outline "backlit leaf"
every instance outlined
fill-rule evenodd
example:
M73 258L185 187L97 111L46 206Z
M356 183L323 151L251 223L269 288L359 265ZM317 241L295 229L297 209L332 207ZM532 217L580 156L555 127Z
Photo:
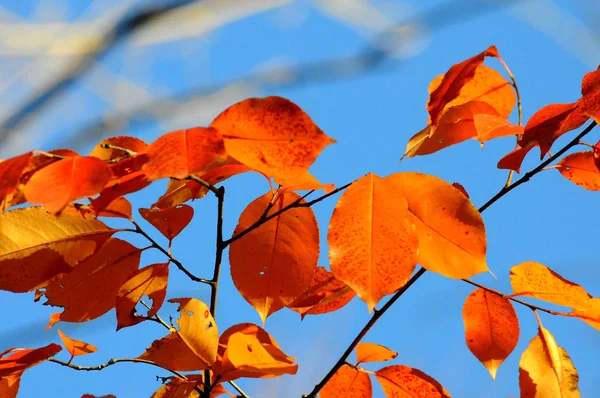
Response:
M335 141L323 133L304 111L294 103L282 97L271 96L264 98L251 98L232 105L223 112L211 123L211 127L216 128L222 134L227 152L231 156L247 166L270 177L284 177L289 178L305 173L324 148Z
M192 220L194 213L193 208L187 205L180 205L180 206L163 209L148 209L140 208L139 212L142 217L151 224L168 239L171 240L175 238Z
M97 144L90 153L90 155L101 159L107 161L118 159L125 157L128 153L119 149L107 148L103 148L102 145L106 144L127 149L134 152L144 152L148 145L145 142L138 138L129 136L114 136L106 139Z
M334 188L334 184L322 184L313 176L308 172L304 172L306 173L290 178L275 178L275 182L283 187L279 191L279 193L284 193L289 191L304 190L315 190L322 189L326 193L331 192Z
M501 159L499 161L497 165L498 169L504 169L513 170L520 174L521 165L524 159L531 149L532 149L537 145L533 141L529 143L524 147L517 148L510 152Z
M404 365L392 365L381 369L376 372L376 376L387 398L450 398L450 394L434 379L421 371Z
M205 303L195 298L177 298L168 300L173 303L179 303L179 309L180 315L177 323L179 327L178 334L193 352L209 367L215 362L217 354L217 350L219 342L219 335L217 326L213 317Z
M357 364L369 362L377 362L388 361L393 359L397 357L398 353L387 348L381 345L367 342L360 342L356 348Z
M557 344L551 333L540 325L538 335L533 338L528 347L522 354L519 365L519 382L521 397L542 398L550 397L571 398L581 397L578 388L578 374L567 352Z
M593 151L580 152L572 153L564 157L556 166L556 167L561 174L572 182L588 190L596 191L600 190L600 172L595 163Z
M12 348L0 353L0 395L4 398L16 398L18 392L21 376L27 369L40 363L46 360L63 349L58 344L49 344L47 346L35 349L22 349Z
M320 391L321 398L372 398L372 390L371 381L368 374L348 365L342 365Z
M183 130L179 130L164 134L148 146L147 150L148 160L142 168L150 180L155 180L168 177L183 179L193 174L203 174L217 167L226 160L226 156L222 138L220 133L212 128L195 127Z
M18 156L0 161L0 213L10 206L8 206L8 197L16 192L22 175L29 165L33 156L32 151Z
M498 368L516 347L519 337L519 325L517 315L510 301L505 298L482 289L477 289L468 296L464 304L462 314L465 327L465 337L468 348L482 363L488 370L494 380Z
M229 255L232 279L240 294L256 309L264 323L268 316L294 301L310 286L319 255L319 230L315 216L310 207L298 207L289 210L272 219L231 244ZM253 201L241 215L233 236L248 228L261 218L272 198L272 194L268 193ZM267 214L272 214L300 199L300 196L293 192L289 192L279 197Z
M459 96L460 91L468 82L472 80L475 75L476 70L483 62L486 56L499 57L496 46L491 46L483 52L472 57L460 63L453 65L444 75L440 83L435 89L431 91L429 101L427 105L427 109L429 113L432 124L436 125L440 116L447 104Z
M167 369L182 371L190 371L207 369L208 365L204 360L197 356L180 336L176 331L160 339L154 341L139 358L157 363L158 365Z
M122 284L138 267L140 259L141 250L120 239L111 238L92 256L74 268L71 272L59 279L55 280L46 287L45 295L48 299L45 305L59 306L65 308L56 320L71 322L85 322L99 317L114 308L117 295Z
M47 285L49 281L59 275L70 272L74 266L94 254L115 231L98 220L87 220L78 215L66 214L57 217L47 213L45 209L40 207L32 207L13 210L0 215L0 289L15 292L28 292Z
M524 131L524 127L512 123L501 117L490 114L476 114L473 116L474 126L477 133L476 139L483 143L492 139L509 136L517 136L522 135Z
M144 321L144 317L134 316L136 306L144 296L148 296L152 301L152 308L148 310L147 317L153 317L161 307L166 296L166 291L168 280L168 263L150 265L138 270L127 279L120 288L116 300L117 330L125 327L134 325Z
M104 161L95 157L87 156L62 159L36 172L26 184L24 193L28 202L34 204L40 204L47 208L51 213L58 213L68 205L71 201L100 193L112 175L108 164Z
M96 347L88 343L78 340L73 339L64 334L60 329L56 329L66 349L71 355L71 359L76 356L86 355L97 351Z
M409 280L418 260L418 242L414 227L408 211L407 204L400 191L391 183L373 174L368 174L355 182L346 190L337 203L330 221L328 234L329 254L331 269L335 276L351 287L368 306L370 312L380 299L402 287Z
M391 197L396 201L402 197L408 202L408 211L412 214L411 221L415 226L418 237L419 261L424 268L451 278L460 279L467 278L488 270L485 257L486 253L486 238L485 229L481 215L475 207L463 193L446 182L436 177L430 175L412 172L399 172L386 177L386 182L394 186L398 192Z
M139 171L122 177L111 179L104 188L98 197L91 199L92 206L97 213L103 210L112 203L115 199L124 195L138 191L148 186L151 182L143 172Z
M310 285L303 294L291 303L287 307L301 314L302 320L306 315L313 314L320 314L332 312L346 305L356 294L351 288L341 281L336 278L332 273L319 265L315 270L312 281Z
M600 122L600 66L598 69L586 74L582 80L582 97L579 102L583 113L590 117L594 118L596 122Z
M243 323L231 327L222 334L219 341L218 359L214 366L215 375L222 382L233 380L241 377L256 378L265 378L276 377L286 374L296 374L298 366L294 364L294 358L289 357L283 353L274 339L263 329L256 325L248 323Z

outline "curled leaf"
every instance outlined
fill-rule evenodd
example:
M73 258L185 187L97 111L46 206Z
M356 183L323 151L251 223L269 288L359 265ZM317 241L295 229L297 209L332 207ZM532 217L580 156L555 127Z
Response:
M56 329L66 349L71 355L71 359L76 356L86 355L97 351L96 347L88 343L78 340L73 339L64 334L60 329Z
M372 343L365 342L361 342L356 348L357 365L361 363L370 362L379 362L392 360L398 356L398 353L387 348L381 345Z

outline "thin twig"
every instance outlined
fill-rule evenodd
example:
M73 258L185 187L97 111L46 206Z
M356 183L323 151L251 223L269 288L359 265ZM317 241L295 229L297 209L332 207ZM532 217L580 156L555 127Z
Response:
M171 332L175 332L177 330L171 325L170 325L163 320L158 314L155 314L154 317L145 317L146 319L155 321L162 325L166 328ZM140 303L145 306L148 310L151 310L151 307L146 303L142 300L140 300Z
M239 396L240 397L245 398L249 398L249 396L233 381L229 381L228 383L238 392Z
M219 193L218 188L204 180L200 178L195 175L191 175L186 179L192 180L200 184L208 189L212 192L218 197Z
M425 268L421 268L410 279L405 286L398 290L380 310L376 310L374 314L352 342L347 349L325 377L315 387L311 393L307 395L303 395L303 398L316 398L317 394L345 362L354 349L379 318L390 308L392 304L400 298L404 292L426 272ZM535 168L527 173L513 184L501 190L477 210L481 213L513 189L526 182L539 172L546 166L563 154L570 148L578 143L580 139L590 132L596 126L596 122L593 122L570 142L553 156L543 162ZM575 315L564 313L560 313L560 315L569 316ZM529 306L527 302L523 304ZM474 283L469 280L468 283Z
M136 228L134 229L123 229L123 231L127 231L137 233L145 237L152 245L155 248L162 252L173 263L193 281L207 284L211 285L213 283L209 280L204 279L198 277L194 275L183 266L183 264L176 259L165 249L160 245L141 228L134 220L130 220Z
M101 147L105 149L109 149L118 150L124 152L126 156L123 157L131 157L135 156L138 152L123 147L111 144L106 143L102 143L104 144L101 144Z
M187 380L187 377L180 372L163 367L152 361L136 358L115 358L111 359L105 363L99 365L93 366L81 366L72 364L53 358L49 358L48 361L56 363L76 370L93 371L99 371L105 368L113 365L119 363L127 362L138 363L142 363L152 365L172 373L178 377Z

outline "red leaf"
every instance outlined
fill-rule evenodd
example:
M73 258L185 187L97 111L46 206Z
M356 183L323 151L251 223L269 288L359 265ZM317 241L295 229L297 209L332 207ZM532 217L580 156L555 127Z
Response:
M32 151L19 156L1 161L0 162L0 212L4 211L7 207L7 197L16 191L23 173L30 164L33 157Z
M117 198L127 194L141 190L152 183L143 172L139 171L132 174L127 175L121 178L113 179L107 184L98 197L90 200L92 206L96 212L100 212L108 206Z
M190 223L194 215L194 211L193 208L187 205L179 205L181 206L162 209L150 209L140 208L139 212L142 217L160 231L167 239L172 240Z

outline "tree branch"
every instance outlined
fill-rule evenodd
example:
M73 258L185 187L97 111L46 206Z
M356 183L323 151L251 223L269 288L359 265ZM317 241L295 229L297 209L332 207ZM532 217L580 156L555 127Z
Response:
M161 366L154 362L147 360L135 358L114 358L100 365L92 366L82 366L76 365L69 363L53 358L49 358L48 361L56 363L61 365L67 367L77 370L90 371L99 371L105 368L113 365L119 363L127 362L136 363L142 363L152 365L172 373L178 377L187 380L187 377L181 373L177 371L165 368Z

